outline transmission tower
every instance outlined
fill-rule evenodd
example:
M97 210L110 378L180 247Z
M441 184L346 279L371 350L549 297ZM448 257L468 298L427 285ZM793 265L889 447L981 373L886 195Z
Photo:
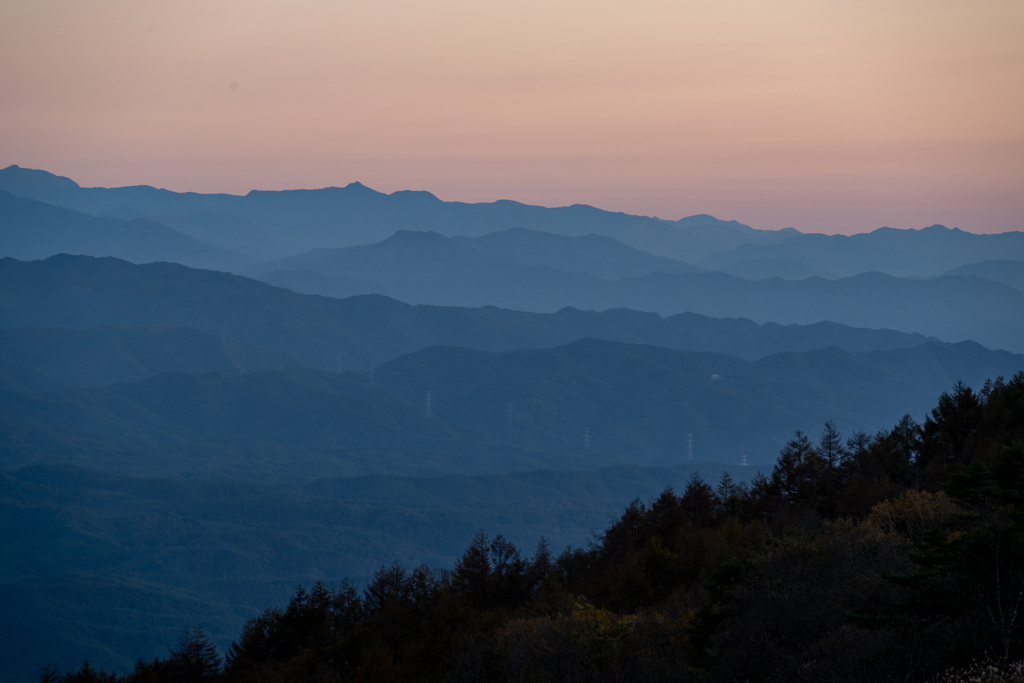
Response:
M512 432L513 424L513 404L508 402L507 407L507 429L510 434Z
M693 447L692 438L693 434L688 432L688 460L692 461L693 457Z
M426 397L426 416L431 418L432 414L432 392L427 390Z
M743 466L748 466L748 464L747 460L748 456L743 454L741 464Z

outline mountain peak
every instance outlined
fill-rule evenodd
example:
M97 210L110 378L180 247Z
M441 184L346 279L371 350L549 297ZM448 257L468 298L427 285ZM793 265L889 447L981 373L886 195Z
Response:
M47 171L24 168L17 165L12 165L0 170L0 184L5 189L19 195L24 196L25 192L18 192L18 188L41 190L51 189L58 190L79 189L79 185L69 178L56 175Z
M354 181L345 186L343 189L348 191L372 194L376 195L381 193L365 185L358 181Z

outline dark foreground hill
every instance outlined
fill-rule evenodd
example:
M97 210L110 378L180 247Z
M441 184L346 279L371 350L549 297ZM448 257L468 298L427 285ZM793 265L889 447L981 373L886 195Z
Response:
M871 432L898 419L906 410L919 419L933 397L960 379L977 387L987 378L1012 375L1024 367L1024 357L968 344L929 343L916 348L853 354L837 349L774 355L752 362L720 354L689 352L586 339L557 349L494 353L436 346L392 361L362 376L301 369L234 376L167 373L144 380L95 389L65 389L43 395L0 391L0 428L6 436L0 451L0 465L8 468L43 462L71 462L94 469L136 475L214 475L253 480L304 481L317 477L386 473L424 475L501 472L548 467L571 469L621 462L651 465L677 464L689 456L690 443L697 458L728 462L767 463L794 429L810 430L830 419L845 430L862 429Z
M713 351L754 359L782 351L798 351L835 346L854 352L915 346L927 341L924 336L887 330L855 329L827 321L804 326L756 324L748 320L718 320L690 313L663 318L655 314L615 309L599 313L568 309L552 314L539 314L485 307L477 309L409 305L379 296L362 296L342 300L300 294L247 278L164 263L139 266L115 259L62 256L34 262L0 259L0 331L25 326L80 329L106 325L193 327L217 340L261 349L275 357L287 356L277 367L305 366L341 370L368 370L371 366L432 345L446 345L498 351L527 347L552 347L586 337L663 346L680 350ZM13 360L38 365L38 350L28 349ZM186 369L170 365L152 365L154 371ZM129 377L107 375L106 383ZM225 370L217 365L206 365L205 370ZM55 361L48 371L52 373L60 364Z

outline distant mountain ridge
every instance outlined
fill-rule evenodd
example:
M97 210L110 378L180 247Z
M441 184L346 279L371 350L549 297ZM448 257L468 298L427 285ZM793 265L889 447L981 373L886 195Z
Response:
M628 310L611 310L600 313L568 309L549 315L485 307L476 309L409 305L377 295L340 299L303 295L243 277L165 263L137 265L111 258L58 256L34 263L0 258L0 331L25 327L86 329L105 325L190 327L209 335L209 343L235 343L288 357L294 365L342 370L366 370L396 357L433 345L452 345L496 352L526 347L553 347L587 337L649 344L690 351L718 351L753 360L773 353L837 346L853 352L919 346L927 337L888 330L856 329L826 321L806 326L759 325L747 320L719 320L689 313L668 317ZM28 349L20 361L28 365L39 363L37 349ZM52 375L60 365L43 364ZM174 366L153 367L156 371L173 370Z
M111 217L98 217L38 201L21 198L0 190L0 255L29 260L49 257L57 252L95 256L113 256L136 262L172 261L195 267L239 271L251 269L256 262L248 257L204 244L186 235L146 218L136 218L126 221Z
M1002 283L1024 292L1024 260L1016 261L1001 259L968 264L954 269L943 275L972 275L984 278L991 281Z
M750 242L774 242L799 233L794 230L758 231L735 221L725 221L703 214L676 221L611 212L584 205L555 208L532 206L508 200L475 204L444 202L426 191L401 191L386 195L356 182L342 188L333 187L316 190L252 191L244 196L178 193L145 186L121 188L80 188L74 181L42 171L11 166L0 171L0 190L98 215L126 209L139 212L192 235L247 254L254 244L261 253L277 248L276 258L320 247L331 248L379 242L399 230L433 230L447 236L462 235L473 237L517 227L575 236L594 234L609 236L635 248L687 262ZM238 225L249 226L239 233Z
M452 239L478 251L517 260L535 266L570 272L588 273L609 280L642 276L654 272L672 273L687 272L702 272L702 269L682 261L657 256L628 246L612 238L593 234L573 237L531 230L519 227L472 238L457 236Z
M268 261L318 249L329 249L377 243L400 231L434 231L449 237L477 238L518 228L564 236L583 237L590 235L608 237L658 258L666 258L755 280L771 278L847 277L875 270L899 277L932 277L973 262L1001 259L1024 260L1024 232L1011 232L998 235L979 235L935 225L918 231L883 228L853 236L802 234L795 230L766 231L700 214L675 221L610 212L583 205L547 208L507 200L474 204L443 201L423 191L377 192L360 183L314 190L252 191L245 195L180 193L144 186L117 188L82 188L71 180L42 171L11 166L0 171L0 190L97 215L155 221L210 246ZM558 270L577 271L565 259L553 259L537 264ZM620 267L600 277L635 277ZM678 272L671 264L663 263L659 271ZM477 250L488 251L487 241L480 241ZM511 255L507 234L502 250Z
M1000 259L1024 260L1024 232L1009 232L998 234L976 234L934 225L920 230L898 230L890 228L880 228L872 232L853 235L800 234L777 244L747 244L703 258L696 264L709 269L725 269L736 263L752 260L788 260L841 277L851 276L868 271L876 271L902 277L933 277L972 262Z
M609 280L647 275L656 272L672 273L705 272L691 264L656 256L634 249L611 238L594 235L571 237L520 228L515 228L475 238L460 236L449 238L432 231L399 231L379 243L332 249L316 249L290 257L268 261L252 271L253 275L276 273L280 271L303 271L340 279L366 289L365 283L388 283L457 282L465 279L507 275L523 271L544 271L556 276L564 273L571 280L575 274L586 274Z
M341 297L377 293L415 304L475 307L489 305L535 312L555 312L567 306L591 311L625 308L668 316L687 311L719 318L743 317L760 323L807 324L828 320L857 327L897 329L951 341L975 340L989 347L1024 352L1024 297L1018 289L976 277L952 275L927 280L899 278L872 271L833 281L821 278L748 280L719 272L691 272L688 264L670 261L676 272L652 271L637 277L609 280L599 277L602 256L609 251L588 251L579 237L542 237L544 233L522 230L474 239L447 238L437 233L401 232L375 245L316 251L266 264L258 272L261 280L302 293ZM510 259L509 254L544 264L543 252L557 253L548 243L562 240L560 261L575 260L576 273ZM631 268L661 268L662 262L649 258L632 260ZM616 269L630 263L629 258L615 258ZM486 253L474 249L481 241L490 245ZM502 248L511 241L514 248Z

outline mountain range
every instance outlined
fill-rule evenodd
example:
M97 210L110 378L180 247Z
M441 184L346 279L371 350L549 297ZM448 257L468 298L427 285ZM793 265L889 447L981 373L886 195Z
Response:
M874 271L836 280L813 278L793 281L774 278L756 282L719 272L697 272L681 262L675 273L651 272L641 276L607 280L591 272L556 270L539 264L547 253L561 257L544 234L520 229L511 237L502 232L485 238L493 244L487 253L471 248L477 240L453 239L436 233L403 231L375 245L317 251L265 264L259 279L300 292L340 297L377 292L410 303L473 307L491 305L526 311L553 312L568 306L591 311L624 308L670 315L687 311L720 318L743 317L760 323L809 324L824 320L860 327L897 329L951 341L973 340L993 348L1024 351L1024 291L973 275L947 275L926 280L894 277ZM577 267L597 271L600 258L576 258ZM517 259L505 256L494 245L513 240Z
M0 194L0 253L28 260L62 252L118 256L134 262L166 261L254 276L297 292L341 298L378 293L409 303L470 307L493 306L533 312L556 312L566 307L599 311L623 308L669 316L687 311L713 317L805 325L828 321L859 327L899 330L952 341L973 340L993 348L1024 351L1024 311L1020 267L1024 253L1024 233L978 235L936 226L919 231L882 229L850 237L763 231L701 215L674 222L605 212L589 207L547 209L506 202L473 205L443 202L425 193L380 194L362 186L274 193L256 192L244 196L177 193L147 187L87 188L45 172L10 167L0 172L0 188L105 214L99 216L5 193ZM352 246L333 246L384 235L382 241ZM303 244L315 248L288 255ZM320 364L350 364L321 358Z
M276 258L320 247L329 248L377 242L399 230L435 230L448 236L461 235L473 237L520 226L557 234L581 236L591 234L609 236L636 248L673 258L691 260L751 242L779 242L797 231L758 231L734 221L723 221L707 215L696 215L676 221L604 211L583 204L553 209L506 200L479 204L444 202L426 191L402 191L387 195L355 182L343 188L332 187L317 190L253 191L245 195L178 193L146 186L118 188L82 188L69 179L41 171L11 166L0 171L0 190L96 215L110 213L124 217L153 219L200 239L218 243L220 247L260 257L277 248Z
M94 388L67 388L48 393L0 392L0 431L6 435L0 451L0 467L8 468L37 463L68 462L103 471L149 476L182 476L204 472L241 479L278 481L395 472L422 475L491 473L550 467L566 469L625 462L648 466L677 464L689 456L690 439L702 460L769 463L795 429L813 430L832 419L845 431L881 429L908 412L921 421L939 393L961 380L978 388L987 379L1024 371L1024 356L989 350L970 342L954 345L932 342L913 348L853 354L835 348L773 355L751 362L720 354L684 352L656 347L586 339L556 348L495 353L448 347L432 347L395 359L364 375L296 369L238 375L163 373L144 380Z
M973 275L993 281L1002 283L1024 292L1024 261L998 260L993 260L964 265L949 271L946 275Z
M67 253L97 256L112 256L135 262L172 261L195 267L234 271L250 270L256 263L253 259L206 244L148 218L137 218L127 221L107 216L100 217L16 196L0 190L0 254L26 260L45 258L58 253Z
M11 166L0 171L0 190L97 216L104 215L130 221L144 219L154 221L203 243L253 259L268 261L308 251L378 243L400 230L433 231L446 236L474 238L519 227L562 236L603 236L650 254L754 279L768 278L844 277L875 270L899 277L932 277L971 263L997 259L1024 260L1024 232L1010 232L997 235L980 235L936 225L918 231L883 228L853 236L802 234L795 230L756 230L736 221L724 221L702 213L675 221L605 211L584 205L555 208L531 206L507 200L476 204L443 201L428 192L404 191L384 195L359 183L317 190L253 191L245 195L178 193L146 186L115 188L82 188L70 179L41 171ZM572 266L552 260L547 267L572 271ZM512 247L506 237L501 249L510 257ZM488 250L484 240L479 242L477 250Z
M808 268L830 273L835 277L846 277L869 271L877 271L900 277L931 277L970 263L998 259L1024 260L1024 233L978 234L935 225L919 230L903 230L881 228L868 233L845 235L801 234L774 244L746 244L694 261L706 269L719 269L750 261L768 262L775 261L799 262Z
M799 351L836 346L852 352L919 346L927 337L888 330L858 329L826 321L809 325L757 324L745 319L715 319L690 313L668 316L619 309L597 313L566 308L550 315L487 307L469 308L411 305L375 295L339 299L301 294L243 277L164 263L137 265L116 259L62 255L32 263L0 258L0 339L0 349L22 346L21 363L52 375L63 367L59 359L44 360L40 348L25 348L35 334L46 335L60 355L90 358L87 346L107 334L108 344L126 352L120 364L125 367L150 366L154 372L181 369L169 362L144 361L117 336L128 333L111 326L131 326L141 336L162 334L149 326L188 327L209 336L200 344L174 352L195 358L206 349L216 349L217 359L235 344L261 350L261 360L282 368L295 366L364 371L396 357L437 344L492 351L529 347L553 347L588 337L695 351L718 351L751 360L782 351ZM100 384L137 378L141 375L100 373L100 364L78 373L96 373ZM78 333L9 332L21 327L79 329ZM208 360L206 370L224 370L219 360ZM104 328L86 334L87 328Z

